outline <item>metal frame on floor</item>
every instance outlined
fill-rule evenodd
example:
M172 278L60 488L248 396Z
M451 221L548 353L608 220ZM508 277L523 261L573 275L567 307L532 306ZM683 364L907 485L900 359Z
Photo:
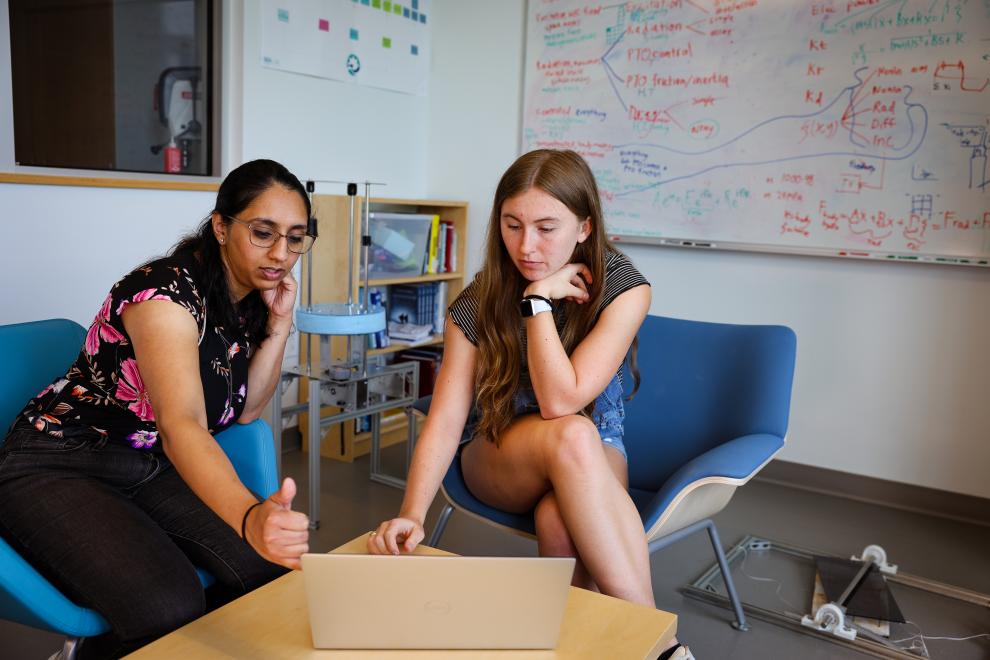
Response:
M730 599L719 591L719 583L723 570L727 574L733 565L742 561L753 550L771 550L784 553L803 560L813 561L815 556L835 556L828 553L817 552L797 546L748 535L726 553L727 567L721 567L717 564L710 567L695 581L682 589L686 596L702 601L725 607L730 604ZM780 612L743 602L742 607L744 611L756 618L780 625L875 657L914 660L927 657L891 646L888 640L859 628L856 640L849 640L803 625L799 615ZM901 585L979 606L985 609L990 608L990 595L973 591L902 572L884 576L888 582Z

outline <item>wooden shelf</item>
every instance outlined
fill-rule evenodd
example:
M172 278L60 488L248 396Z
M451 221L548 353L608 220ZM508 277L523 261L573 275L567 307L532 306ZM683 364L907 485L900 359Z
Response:
M312 300L316 303L326 303L348 299L348 281L354 286L350 294L356 301L363 281L359 276L361 247L356 240L352 253L348 254L347 237L351 231L359 237L364 201L360 196L355 201L354 227L350 226L350 199L345 195L318 195L313 195L313 211L318 220L321 239L317 240L308 257L313 259ZM468 204L459 201L371 198L374 210L436 214L443 221L452 223L457 234L456 263L462 266L466 261ZM355 434L353 422L329 426L324 435L325 442L320 442L321 455L348 462L367 452L370 443L365 434ZM400 284L417 284L433 282L447 282L447 303L456 298L466 285L464 268L456 272L420 275L409 277L380 277L369 280L369 286L385 287ZM414 346L404 342L396 342L385 348L368 350L368 356L389 355L409 348L443 345L442 335L436 335ZM406 423L404 417L383 425L382 447L406 440ZM342 360L347 354L346 338L335 337L330 340L330 359ZM304 446L309 447L306 413L300 413L300 428ZM303 337L300 342L300 363L308 363L308 342ZM300 401L306 400L308 386L305 378L300 381ZM301 299L306 300L308 295L306 277L301 285ZM353 278L349 277L348 262L353 264ZM313 345L314 353L320 349ZM323 357L314 355L316 361Z
M428 341L412 343L405 343L397 340L393 340L392 344L388 347L377 349L368 349L368 357L373 356L393 353L408 349L421 347L438 345L443 343L443 335L433 335Z
M448 272L450 273L427 274L409 277L379 278L369 279L369 286L384 286L398 284L408 284L455 280L462 280L464 275L460 272Z

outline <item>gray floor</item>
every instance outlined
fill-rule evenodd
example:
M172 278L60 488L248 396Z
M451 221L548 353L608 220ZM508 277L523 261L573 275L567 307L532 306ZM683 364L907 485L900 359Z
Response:
M730 546L747 533L840 555L858 553L870 542L884 546L890 560L907 572L990 594L990 528L886 508L756 481L739 490L716 520L724 545ZM714 562L705 535L700 534L652 555L653 583L658 607L679 614L679 635L700 659L756 660L794 658L817 660L866 657L859 653L763 621L751 620L752 629L744 634L731 629L729 611L685 597L678 590L696 578ZM322 527L310 538L313 551L325 551L365 532L397 512L402 492L367 480L368 464L366 457L348 465L324 458L322 465ZM441 548L464 555L535 555L534 542L503 533L455 513L441 542ZM47 658L60 644L60 637L0 621L0 658ZM301 488L296 508L306 511L306 455L298 451L285 454L284 473L297 479ZM932 658L960 658L955 642L929 641ZM983 610L972 623L973 632L990 632L990 614ZM990 657L990 639L976 642L977 656ZM386 451L386 469L401 457L400 451ZM427 521L428 531L439 513L439 501L435 503ZM926 634L938 635L938 630L925 630Z

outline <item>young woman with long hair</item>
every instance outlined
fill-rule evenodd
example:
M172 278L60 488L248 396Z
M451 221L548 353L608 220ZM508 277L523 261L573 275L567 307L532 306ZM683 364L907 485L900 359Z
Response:
M643 524L627 491L627 467L624 447L621 366L648 311L651 299L649 283L606 236L597 186L588 164L573 151L539 150L522 155L503 175L496 190L488 229L484 263L474 280L451 305L445 329L445 350L429 413L415 450L400 516L382 523L368 540L370 552L394 554L411 551L424 537L424 517L458 448L465 480L472 493L486 504L510 512L534 514L540 555L577 557L574 584L645 605L654 606L648 552Z

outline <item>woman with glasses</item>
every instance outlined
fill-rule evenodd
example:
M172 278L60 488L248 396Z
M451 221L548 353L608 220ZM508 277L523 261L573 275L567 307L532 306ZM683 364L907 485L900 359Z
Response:
M296 486L290 478L269 499L260 502L242 483L212 435L235 423L256 420L275 389L292 320L297 285L290 271L300 255L311 248L316 234L307 194L297 178L276 161L256 160L236 168L221 184L213 211L196 232L182 239L166 256L141 265L114 284L90 327L75 364L25 406L0 449L0 534L69 598L102 614L112 631L83 641L80 658L119 657L298 566L300 556L308 550L308 519L290 509ZM218 582L205 593L193 566L204 567Z

